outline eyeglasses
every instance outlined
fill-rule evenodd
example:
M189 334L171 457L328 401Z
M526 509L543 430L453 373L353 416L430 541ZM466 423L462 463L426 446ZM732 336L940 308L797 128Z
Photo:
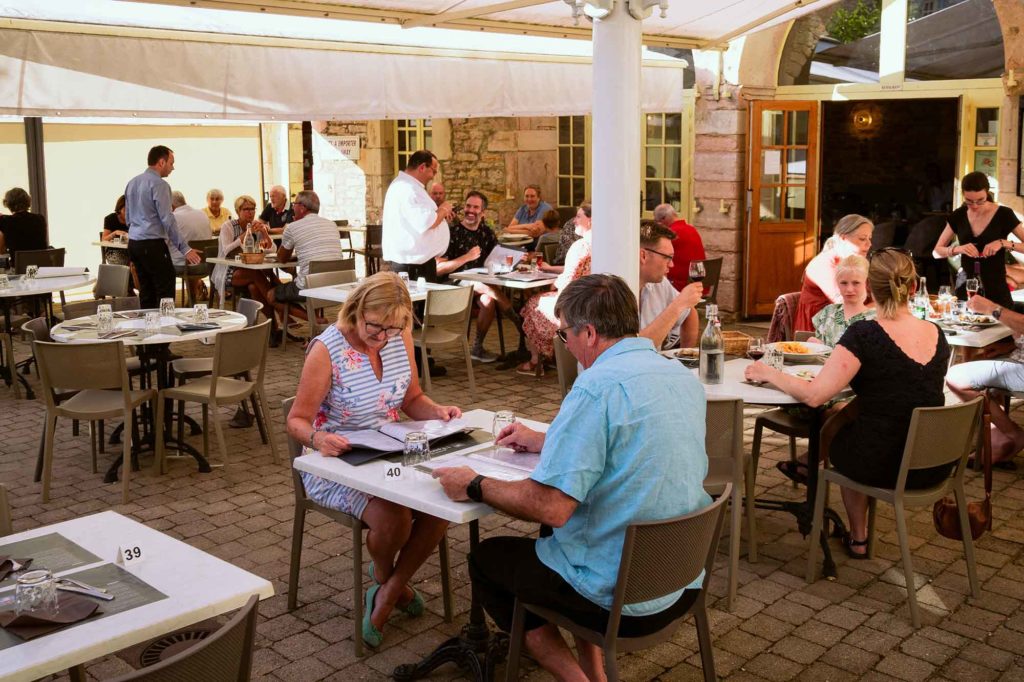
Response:
M981 206L987 203L989 199L985 198L976 200L969 200L965 198L963 203L969 206Z
M912 252L904 248L900 247L891 246L875 250L869 253L868 258L869 262L876 256L882 253L894 253L901 254L910 258L914 258Z
M565 327L557 329L556 334L559 339L564 343L567 343L567 331L572 327Z
M672 262L674 259L674 254L666 254L661 252L657 250L646 247L641 247L646 251L650 252L665 258L668 262Z
M369 336L379 338L382 333L388 338L396 337L404 331L404 327L388 327L375 323L364 321L364 325Z

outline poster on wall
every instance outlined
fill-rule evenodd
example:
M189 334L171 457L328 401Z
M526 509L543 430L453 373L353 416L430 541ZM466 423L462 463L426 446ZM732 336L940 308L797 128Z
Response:
M997 174L997 150L975 150L974 170L983 172L992 179L996 178Z

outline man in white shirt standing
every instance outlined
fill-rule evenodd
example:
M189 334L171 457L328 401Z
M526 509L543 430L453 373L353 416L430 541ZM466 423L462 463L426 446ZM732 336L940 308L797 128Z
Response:
M411 154L406 169L398 174L389 187L385 197L383 211L382 254L391 271L408 273L410 280L414 281L421 277L431 282L437 282L435 258L446 253L450 236L448 222L452 215L452 205L445 200L438 206L427 192L426 186L438 172L438 160L431 151L421 150Z
M208 217L202 210L188 206L182 191L173 191L171 195L172 212L177 223L178 231L182 238L187 242L213 238ZM185 275L186 258L168 238L168 248L175 271L178 276ZM193 301L199 300L205 297L199 295L201 280L194 278L189 284Z
M691 283L678 292L666 276L672 264L674 255L672 244L675 234L672 230L658 223L644 223L640 230L640 292L639 303L641 336L651 340L656 349L666 349L678 346L691 347L696 344L698 333L698 322L694 308L702 296L703 286L699 283Z

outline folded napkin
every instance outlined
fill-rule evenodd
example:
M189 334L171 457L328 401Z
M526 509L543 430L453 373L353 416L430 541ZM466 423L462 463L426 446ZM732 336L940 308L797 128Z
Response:
M117 339L135 336L137 332L129 330L117 330L100 334L98 338L106 340Z
M14 567L17 563L19 566L19 570L26 568L31 564L32 558L17 559L5 556L0 556L0 581L4 580L14 571Z
M58 592L58 611L42 610L18 614L13 611L0 612L0 626L24 640L30 640L49 633L71 624L79 622L102 612L98 610L99 603L74 593Z
M71 331L92 330L97 329L97 325L93 324L65 325L66 324L61 328L66 331Z
M187 332L206 331L219 329L221 327L216 323L209 322L207 323L182 323L175 325L181 332Z

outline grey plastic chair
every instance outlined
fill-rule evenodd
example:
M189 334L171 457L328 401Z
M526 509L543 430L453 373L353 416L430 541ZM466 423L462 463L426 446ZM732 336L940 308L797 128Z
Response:
M127 296L131 270L128 266L102 263L99 266L96 284L93 291L94 298L98 299L123 297Z
M361 623L363 617L362 580L362 533L365 527L359 518L322 505L308 497L299 471L292 466L291 470L295 497L295 503L288 589L288 606L289 612L297 608L298 584L306 513L314 510L351 529L353 586L353 623ZM446 534L438 546L444 617L445 622L451 622L453 617L453 600L450 579L449 555ZM282 400L282 409L289 454L291 462L303 454L303 446L288 434L287 423L294 397ZM364 655L364 643L357 629L352 635L356 656Z
M132 424L132 412L142 404L155 400L156 391L152 389L132 390L125 360L124 346L121 341L74 344L35 341L34 346L41 376L46 413L42 483L42 500L47 503L49 496L57 417L94 422L112 418L122 418L125 424ZM131 430L126 428L122 440L122 502L128 503L132 444ZM68 391L78 391L67 399L61 394ZM93 453L93 467L95 471L95 447Z
M727 483L719 498L710 505L695 512L667 520L636 523L627 527L613 599L606 630L601 632L584 628L568 618L543 606L516 600L505 682L517 681L520 654L524 632L525 611L529 611L603 649L608 681L615 682L619 679L616 654L650 648L671 639L681 622L692 613L695 619L704 678L708 682L716 680L709 620L706 605L706 595L724 519L724 503L732 494L731 485ZM669 595L689 585L699 576L702 570L706 572L698 596L689 611L657 632L641 637L620 637L618 632L623 606Z
M967 500L964 487L964 475L969 454L976 445L980 448L986 434L978 427L981 423L983 398L979 396L968 402L949 406L914 409L895 487L891 489L863 485L830 468L825 468L820 477L816 495L812 531L810 537L806 578L809 583L816 579L816 558L828 484L833 483L869 496L868 538L867 555L873 556L876 537L874 530L876 503L881 500L893 505L913 627L920 628L921 622L915 587L905 508L931 505L952 491L958 504L968 578L972 596L979 597L979 589L973 544L967 513ZM907 490L905 486L908 473L913 470L935 467L955 463L953 474L932 488ZM827 422L822 431L823 448L827 448L826 433L832 430ZM847 407L828 421L843 420Z
M558 336L555 336L553 340L554 353L559 384L562 395L564 398L572 387L578 374L578 361L572 354Z
M738 569L740 549L743 504L745 498L748 536L748 554L756 554L756 530L754 507L756 471L753 466L753 459L745 454L743 443L744 418L742 398L709 398L707 402L705 443L708 460L708 473L704 482L705 489L712 495L721 495L728 484L732 483L731 506L727 605L731 611L738 586Z
M340 308L341 304L335 302L307 297L305 305L307 318L309 326L309 338L313 339L334 322L331 316L327 316L328 322L324 324L317 323L318 317L325 316L322 311L329 308ZM311 289L328 286L334 286L351 283L357 281L355 269L345 269L343 270L325 271L314 274L308 274L306 280L306 287Z
M356 266L356 261L354 257L349 258L328 260L314 260L309 263L309 269L307 275L327 273L328 272L351 271L355 274ZM312 289L312 287L307 278L307 287Z
M255 326L219 333L216 337L213 368L210 375L197 378L186 384L160 390L155 424L163 424L166 400L201 403L203 415L203 452L208 455L209 420L211 413L223 465L227 463L228 453L219 414L219 406L241 403L255 396L254 409L263 422L274 460L278 462L278 454L272 428L265 410L266 403L263 389L271 321L269 319ZM154 466L159 473L165 473L165 450L163 438L158 438ZM252 379L239 379L238 376L250 376Z
M423 324L418 334L414 334L414 345L426 352L430 350L456 347L462 349L466 364L471 396L475 400L476 391L475 380L469 346L464 331L472 309L473 287L458 287L452 289L440 290L434 289L428 290L424 312ZM429 393L431 385L427 362L422 362L421 383L424 391Z
M220 629L182 651L156 664L116 678L110 682L180 682L193 680L207 682L246 682L250 681L257 619L259 596L254 594L240 610Z
M211 249L218 249L220 239L216 238L189 241L189 246L198 251L202 259L199 263L194 265L186 264L182 275L179 276L181 280L181 303L191 306L195 304L189 283L209 277L212 273L213 266L207 262L207 255ZM210 300L214 298L211 293Z

